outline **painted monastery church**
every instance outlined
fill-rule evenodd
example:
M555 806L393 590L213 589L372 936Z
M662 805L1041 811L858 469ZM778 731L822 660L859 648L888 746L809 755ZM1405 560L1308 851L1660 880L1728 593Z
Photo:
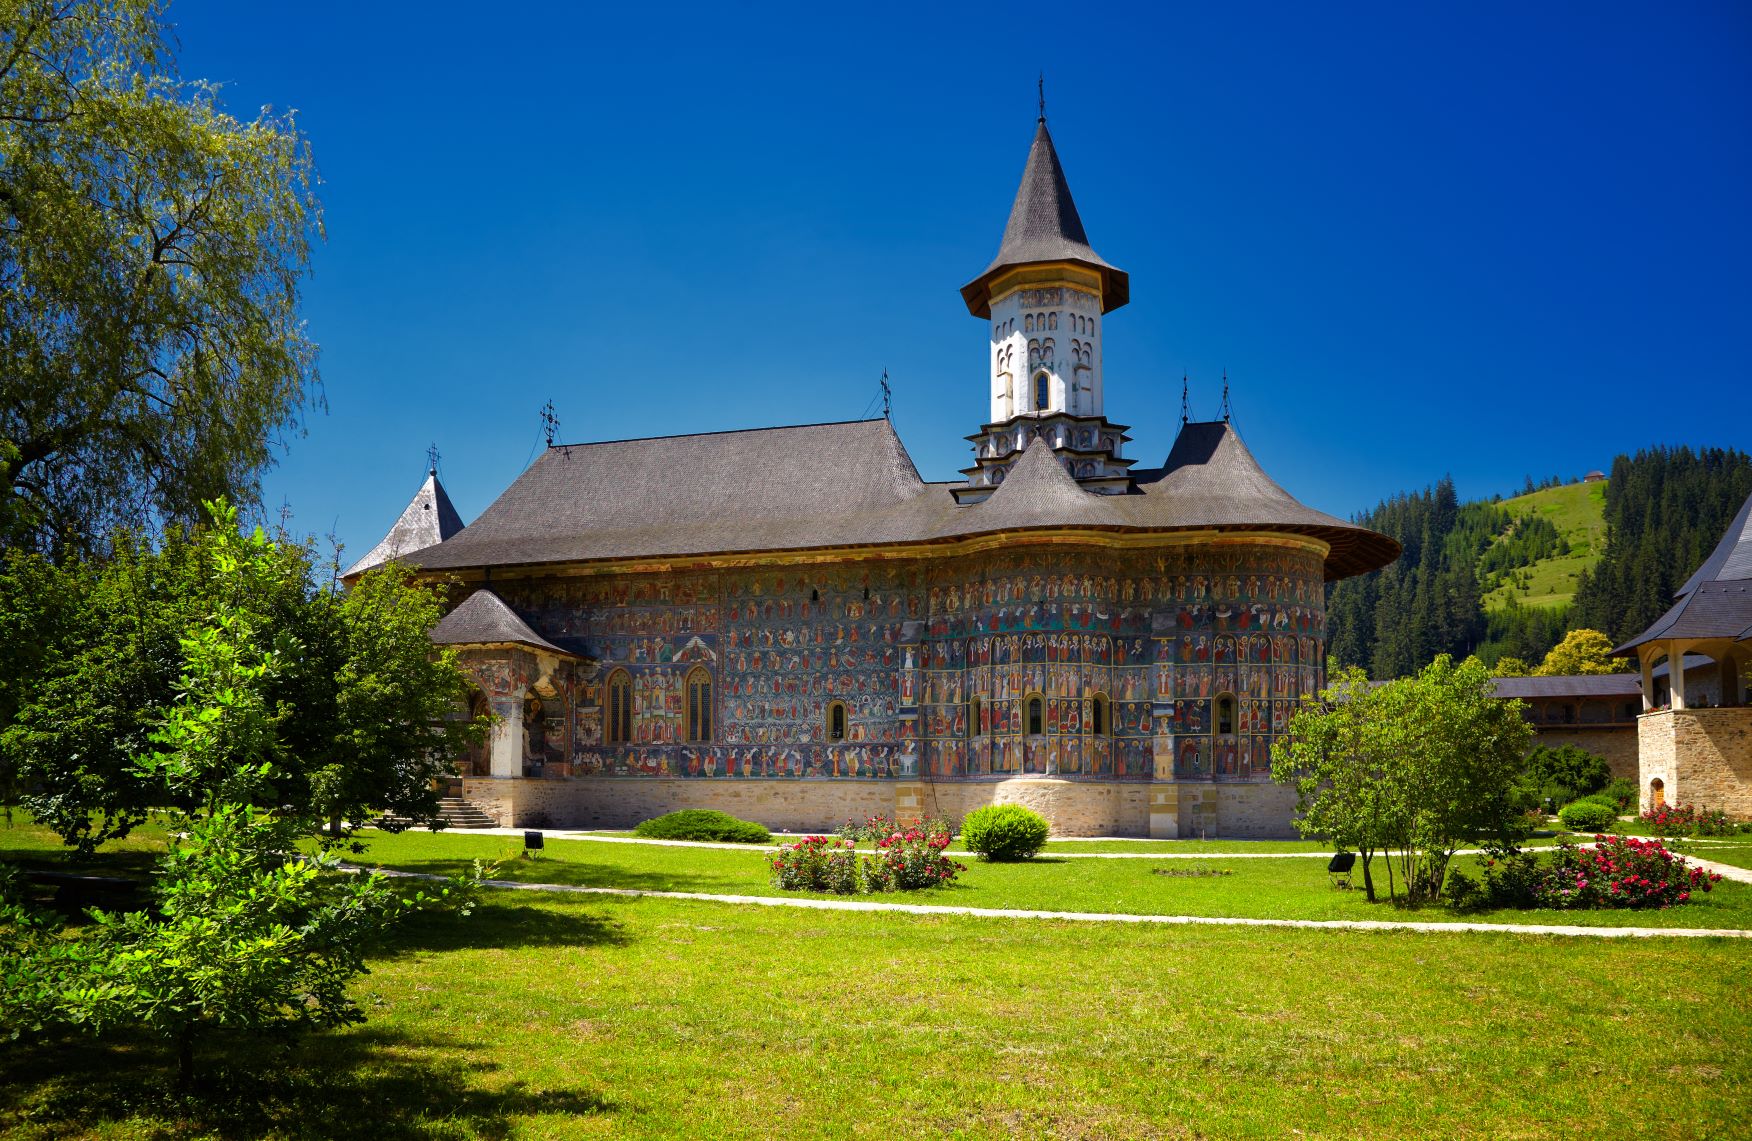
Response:
M1269 751L1298 699L1323 686L1326 582L1383 567L1400 553L1393 539L1303 506L1270 479L1227 422L1186 423L1160 467L1126 456L1127 428L1104 414L1103 318L1129 301L1129 277L1091 248L1042 116L996 258L960 291L969 313L988 324L990 420L971 435L973 462L952 482L922 480L888 419L549 447L476 521L464 526L433 472L390 533L349 575L394 557L455 584L455 607L432 636L457 650L496 720L489 742L462 763L464 796L504 825L618 827L681 807L716 807L776 828L819 829L871 814L960 816L986 802L1022 802L1040 810L1062 834L1288 836L1295 795L1269 780Z

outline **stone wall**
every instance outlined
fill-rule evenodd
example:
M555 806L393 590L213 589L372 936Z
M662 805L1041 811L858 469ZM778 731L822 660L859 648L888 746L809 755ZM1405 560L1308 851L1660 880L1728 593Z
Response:
M1535 725L1534 744L1558 748L1568 745L1576 746L1606 759L1613 777L1622 777L1636 783L1639 779L1639 743L1636 723L1616 727Z
M1651 781L1661 779L1666 803L1721 810L1738 819L1752 819L1752 707L1666 710L1644 714L1639 720L1641 808L1651 807Z

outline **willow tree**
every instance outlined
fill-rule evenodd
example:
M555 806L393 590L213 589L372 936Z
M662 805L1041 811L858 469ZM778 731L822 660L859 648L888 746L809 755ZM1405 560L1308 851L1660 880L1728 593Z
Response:
M74 553L100 546L115 524L194 519L204 499L254 502L273 448L318 398L316 352L298 316L299 289L321 221L310 150L291 116L266 110L248 122L226 113L213 86L177 77L158 0L0 0L0 545Z

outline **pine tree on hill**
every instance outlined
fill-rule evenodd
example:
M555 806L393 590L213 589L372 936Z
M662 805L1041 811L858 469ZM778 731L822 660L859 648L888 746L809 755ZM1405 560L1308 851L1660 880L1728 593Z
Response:
M1578 584L1574 624L1604 630L1616 644L1636 635L1672 606L1674 593L1709 554L1752 489L1752 457L1735 449L1708 449L1698 452L1684 447L1649 449L1615 459L1605 498L1606 541L1600 561Z

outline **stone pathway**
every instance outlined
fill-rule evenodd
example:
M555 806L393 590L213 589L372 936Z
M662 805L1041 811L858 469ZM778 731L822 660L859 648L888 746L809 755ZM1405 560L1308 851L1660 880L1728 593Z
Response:
M1514 924L1471 922L1434 923L1409 921L1311 920L1071 912L875 902L859 900L833 900L598 887L501 880L481 880L483 886L501 889L642 898L672 899L748 905L834 911L886 912L919 915L948 915L1008 919L1048 919L1065 921L1200 926L1231 926L1373 931L1407 931L1428 933L1469 932L1609 938L1702 937L1752 939L1752 930L1631 927L1595 927L1553 924ZM385 875L426 880L445 880L444 876L380 869ZM353 865L342 865L353 871L369 870Z

